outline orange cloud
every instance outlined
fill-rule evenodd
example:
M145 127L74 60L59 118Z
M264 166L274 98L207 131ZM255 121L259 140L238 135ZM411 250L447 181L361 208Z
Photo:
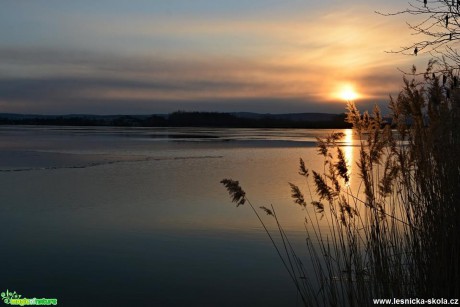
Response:
M155 99L160 100L249 99L270 97L274 99L292 99L325 103L338 102L336 93L343 84L352 84L362 100L386 100L389 93L397 92L401 84L401 75L395 68L408 68L416 58L384 53L402 44L406 36L400 34L407 31L402 23L393 23L389 20L373 13L350 9L301 18L268 20L244 18L238 20L222 19L158 18L131 18L127 24L105 18L79 21L74 31L87 33L81 40L92 40L109 45L121 42L125 49L113 48L117 54L91 52L79 54L65 52L33 51L38 60L29 59L27 63L15 52L9 68L17 76L32 77L67 77L96 80L91 84L85 83L72 91L73 95L88 99L124 100L145 101ZM126 43L130 39L141 39L139 45L130 45ZM52 55L57 56L57 60L51 60ZM418 63L425 58L417 57ZM23 54L23 58L34 55ZM61 55L68 53L68 58Z

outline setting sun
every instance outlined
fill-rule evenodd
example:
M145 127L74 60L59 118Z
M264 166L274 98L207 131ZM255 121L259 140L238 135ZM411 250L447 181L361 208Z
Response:
M337 85L336 90L332 93L332 97L335 99L339 99L343 100L348 101L354 100L359 98L362 97L355 89L356 88L353 84L349 83L344 83Z
M345 86L347 87L343 87L339 93L340 98L347 101L356 100L354 99L358 98L358 95L352 86Z

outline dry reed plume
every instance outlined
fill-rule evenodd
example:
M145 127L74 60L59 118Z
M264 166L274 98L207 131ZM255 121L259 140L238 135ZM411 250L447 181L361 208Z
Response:
M460 90L454 86L454 75L447 76L447 80L452 80L452 87L447 89L448 84L441 85L440 77L430 73L429 68L422 82L404 79L404 88L396 99L391 98L390 105L393 121L393 127L384 124L379 108L375 108L372 113L360 113L353 103L349 103L347 121L353 124L355 133L360 141L359 159L356 163L360 190L351 190L349 183L350 179L349 164L338 142L344 135L337 132L323 139L318 139L318 153L324 157L324 168L323 172L309 171L301 158L299 174L305 178L305 194L302 188L290 183L293 201L306 210L306 224L307 255L301 256L291 245L273 207L261 209L276 221L281 242L276 241L270 233L238 182L228 179L221 180L238 206L248 202L268 234L292 280L305 306L365 306L373 304L372 298L459 298L460 294L460 208L460 132L459 123ZM329 229L325 232L321 225L325 225Z

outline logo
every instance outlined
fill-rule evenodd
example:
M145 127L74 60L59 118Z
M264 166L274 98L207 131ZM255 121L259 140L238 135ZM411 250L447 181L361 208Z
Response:
M10 305L22 306L35 305L57 305L58 301L57 299L53 298L30 298L22 297L22 295L18 295L16 291L10 292L9 290L5 290L7 291L1 293L1 298L5 304Z

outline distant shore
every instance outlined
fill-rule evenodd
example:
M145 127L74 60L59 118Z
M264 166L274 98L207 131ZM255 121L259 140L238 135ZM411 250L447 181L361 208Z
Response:
M313 113L266 114L243 112L226 113L214 112L189 112L179 111L168 114L136 115L82 115L78 114L64 115L45 115L23 114L0 113L0 125L43 125L66 126L107 126L130 127L208 127L231 128L310 128L329 129L334 128L338 129L351 128L351 125L345 122L345 114Z

